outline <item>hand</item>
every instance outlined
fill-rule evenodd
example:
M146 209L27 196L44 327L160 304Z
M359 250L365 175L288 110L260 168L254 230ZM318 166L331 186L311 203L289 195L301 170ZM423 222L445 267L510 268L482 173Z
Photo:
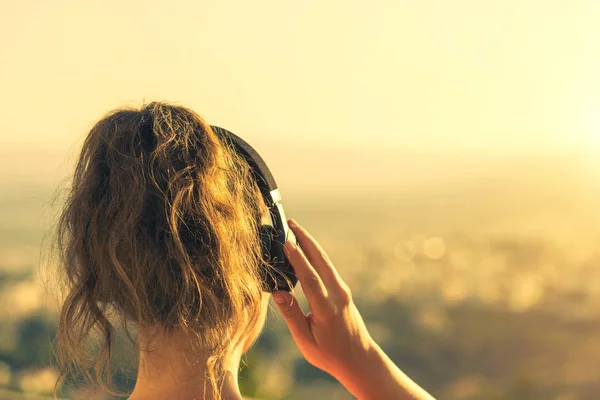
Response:
M294 221L290 219L289 224L303 252L291 242L285 242L284 250L294 269L308 301L311 312L305 315L294 296L284 291L274 292L273 297L283 315L293 337L303 355L310 364L329 373L335 377L342 376L345 372L363 368L364 362L374 345L361 316L353 302L350 289L339 275L324 251L312 236Z
M308 301L311 312L305 315L294 296L288 292L280 291L273 293L273 297L286 321L290 331L302 354L310 364L329 373L337 379L355 396L360 400L383 399L393 399L434 400L431 396L403 373L375 343L368 332L364 322L352 299L351 290L339 275L325 252L313 237L293 220L289 220L288 224L297 238L300 248L290 242L285 243L284 250L293 267Z

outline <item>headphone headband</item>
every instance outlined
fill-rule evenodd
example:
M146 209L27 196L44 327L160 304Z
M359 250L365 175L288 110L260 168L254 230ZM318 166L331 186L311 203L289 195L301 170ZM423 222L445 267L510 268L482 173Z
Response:
M267 289L271 291L280 290L291 290L297 282L297 278L292 267L283 251L283 245L287 239L295 242L295 238L288 226L282 202L282 198L273 175L258 152L242 139L231 132L216 126L211 126L214 133L244 159L250 167L252 175L260 190L264 201L270 212L272 225L262 225L260 234L263 245L268 251L269 264L275 268L275 273L265 272L265 282ZM264 235L268 236L268 240L265 240ZM268 245L264 242L268 241Z
M278 189L274 178L268 167L258 152L245 141L238 136L227 130L216 126L211 126L212 130L223 140L235 150L238 154L242 156L249 165L253 176L264 197L271 198L270 193ZM269 202L266 206L270 206Z

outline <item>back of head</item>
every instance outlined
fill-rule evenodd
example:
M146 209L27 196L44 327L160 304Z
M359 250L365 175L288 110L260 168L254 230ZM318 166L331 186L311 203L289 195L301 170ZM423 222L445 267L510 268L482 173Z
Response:
M85 372L90 360L86 347L92 330L99 329L102 340L101 351L91 356L99 377L109 372L106 368L115 331L113 313L134 324L147 335L183 332L198 349L211 349L206 369L216 379L223 359L240 332L251 329L259 318L261 296L259 227L264 205L246 163L220 141L208 124L192 111L183 107L154 102L139 109L119 109L107 115L92 128L83 146L75 172L72 187L58 225L57 246L69 290L60 315L59 330L59 357L67 367L74 360Z

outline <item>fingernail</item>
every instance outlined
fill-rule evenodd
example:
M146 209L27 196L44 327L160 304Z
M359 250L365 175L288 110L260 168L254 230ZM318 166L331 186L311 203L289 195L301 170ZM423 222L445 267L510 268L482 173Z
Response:
M293 219L289 219L288 221L288 225L292 227L297 227L299 226L297 222Z
M294 243L290 241L286 241L284 244L284 249L286 252L286 257L291 251L295 250L295 245Z
M285 303L285 299L283 294L280 292L274 292L272 295L275 302L280 305Z

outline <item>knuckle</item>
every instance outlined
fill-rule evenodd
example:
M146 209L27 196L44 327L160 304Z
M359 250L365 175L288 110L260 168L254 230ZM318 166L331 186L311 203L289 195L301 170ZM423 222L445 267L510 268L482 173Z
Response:
M294 314L293 304L286 304L281 310L282 313L285 318L291 318Z
M345 285L341 288L339 296L340 302L342 306L349 306L352 302L352 293L350 289L347 285Z
M293 315L293 314L290 307L288 307L282 310L283 317L287 319L291 319Z
M320 281L319 277L315 274L310 274L308 278L309 282L313 285L318 286L320 282Z
M318 275L314 273L308 273L304 278L304 279L302 283L308 287L311 291L321 296L324 292L321 282L321 281Z
M320 249L319 252L320 257L326 262L326 263L331 264L331 261L327 253L322 249Z

